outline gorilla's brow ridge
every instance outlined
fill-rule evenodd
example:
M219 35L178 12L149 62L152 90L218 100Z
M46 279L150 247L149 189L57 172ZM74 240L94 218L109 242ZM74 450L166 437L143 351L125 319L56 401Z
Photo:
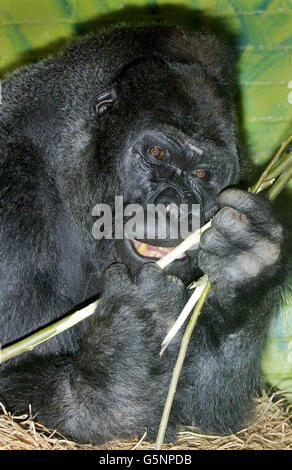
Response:
M170 130L172 132L176 135L176 139L179 144L183 147L186 145L192 150L196 152L199 155L203 155L204 151L192 142L192 139L184 134L181 130L176 128L177 127L169 126L163 126L162 130L167 134Z

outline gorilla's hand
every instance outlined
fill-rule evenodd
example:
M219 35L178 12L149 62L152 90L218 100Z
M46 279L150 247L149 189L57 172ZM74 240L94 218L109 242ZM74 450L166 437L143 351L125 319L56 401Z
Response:
M277 276L280 265L283 240L283 230L276 218L270 203L261 196L257 196L242 190L234 189L229 189L222 192L217 199L217 205L220 210L215 216L212 222L212 227L203 234L200 244L199 265L203 272L207 273L212 286L212 294L221 307L231 308L233 304L238 304L239 297L243 296L243 305L252 305L253 300L256 303L260 295L265 295L265 285L269 285Z
M159 358L159 353L162 341L184 306L188 297L188 293L183 283L178 277L166 273L154 263L148 263L143 266L133 279L130 275L128 269L124 264L116 263L109 267L104 276L101 294L101 301L97 308L97 315L94 316L87 339L90 344L90 353L87 349L84 361L88 363L88 354L92 355L96 362L96 348L108 357L114 353L118 344L119 356L129 348L131 356L139 355L139 361L141 361L141 353L144 357L143 361L147 361L148 355ZM152 358L149 363L153 363Z

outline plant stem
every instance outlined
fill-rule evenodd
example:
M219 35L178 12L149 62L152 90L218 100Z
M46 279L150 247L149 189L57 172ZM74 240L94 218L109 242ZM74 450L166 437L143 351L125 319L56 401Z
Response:
M91 315L95 312L97 306L100 300L98 300L90 304L84 308L67 316L53 324L48 326L37 332L1 350L0 351L0 364L24 352L33 350L36 346L46 341L56 335L70 328Z
M272 179L277 177L291 165L292 165L292 152L283 157L279 163L274 167L271 170L268 175L268 179Z
M267 196L270 201L274 201L275 199L280 193L288 183L289 181L292 177L292 163L289 168L279 176L278 180L274 183L268 191Z
M199 229L192 233L168 254L158 260L156 263L159 266L163 269L167 266L173 261L180 255L184 253L198 243L199 243L202 233L212 226L210 221Z
M292 141L292 132L287 139L283 142L282 143L279 149L273 158L270 163L260 177L256 184L251 188L250 187L250 192L252 192L255 194L257 194L262 183L264 179L266 179L267 175L283 153L286 148Z
M168 421L173 401L176 391L178 381L183 364L187 349L194 327L201 312L202 308L211 286L209 281L207 281L206 285L195 307L192 315L184 334L181 344L175 367L173 373L167 397L165 404L157 437L155 448L156 450L160 450L162 448L165 436Z

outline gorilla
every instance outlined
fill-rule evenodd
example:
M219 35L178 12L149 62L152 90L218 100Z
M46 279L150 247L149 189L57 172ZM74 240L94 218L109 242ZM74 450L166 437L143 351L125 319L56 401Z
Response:
M166 439L173 440L180 425L194 425L203 432L224 434L237 431L251 419L254 398L261 388L261 350L270 319L280 300L284 277L285 231L266 198L233 187L240 182L244 165L239 162L238 134L234 109L234 59L229 46L211 34L188 31L166 25L119 25L103 32L75 39L59 54L13 72L2 83L2 103L0 107L1 191L0 247L1 267L0 319L2 347L54 321L59 317L98 296L102 299L92 317L31 351L2 364L0 378L0 398L9 411L26 414L30 404L38 421L80 442L102 443L108 440L141 435L147 427L148 439L155 439L182 335L178 333L160 359L159 354L161 343L190 296L189 283L207 273L212 286L190 342L169 421ZM160 204L166 209L168 225L173 218L191 217L179 211L180 204L200 204L201 226L212 218L212 226L203 235L199 245L162 271L154 262L179 243L180 239L97 238L93 236L93 207L102 202L114 209L116 195L123 196L123 205L138 204L145 210L149 204Z

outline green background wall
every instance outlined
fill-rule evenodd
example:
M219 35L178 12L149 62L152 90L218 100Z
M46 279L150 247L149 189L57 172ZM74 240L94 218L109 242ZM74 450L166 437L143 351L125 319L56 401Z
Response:
M215 22L220 30L220 23L235 36L235 47L238 59L241 112L241 121L248 146L248 152L255 164L261 166L269 160L282 139L292 131L292 0L186 0L180 1L164 0L0 0L0 77L19 64L31 63L62 47L66 39L90 31L117 20L129 20L133 21L147 17L160 17L192 26L207 16L212 16L214 20L203 20L211 23ZM273 324L263 361L263 365L266 376L271 383L280 387L292 390L292 309L288 302L280 317Z

